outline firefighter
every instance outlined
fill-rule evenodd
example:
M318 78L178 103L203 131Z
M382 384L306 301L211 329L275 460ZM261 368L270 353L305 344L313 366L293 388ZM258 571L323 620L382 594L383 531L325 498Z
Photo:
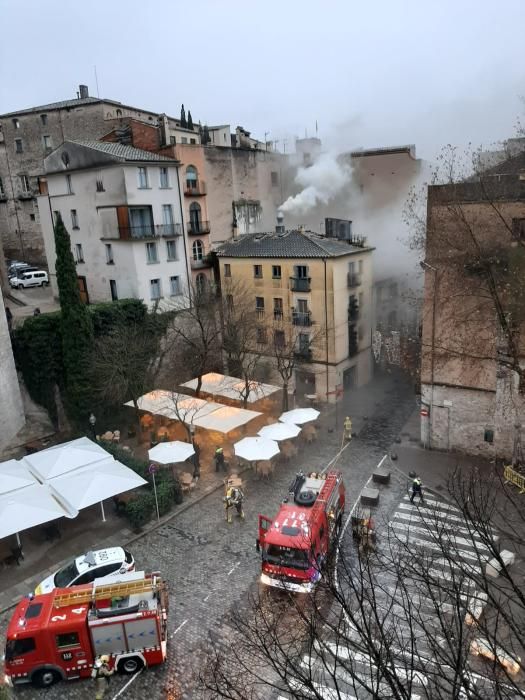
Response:
M110 657L107 655L102 655L96 659L94 668L96 683L96 700L102 700L104 697L110 682L110 678L113 674L114 670L110 669L109 664Z
M352 438L352 421L351 419L348 415L345 419L344 424L344 439L349 442Z
M239 487L230 487L227 491L224 501L225 503L225 513L227 522L231 524L232 520L230 513L230 508L235 507L238 516L242 519L245 517L243 507L244 495L242 491Z
M222 447L217 447L215 451L214 460L215 458L215 471L217 472L225 470L225 462L224 455Z
M412 493L410 498L410 502L413 503L415 496L418 495L420 500L420 502L424 503L424 499L422 489L422 483L421 479L416 475L412 483Z

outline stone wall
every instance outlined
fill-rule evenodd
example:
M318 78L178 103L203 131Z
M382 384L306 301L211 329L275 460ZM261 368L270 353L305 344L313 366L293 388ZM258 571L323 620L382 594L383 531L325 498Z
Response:
M4 449L24 426L25 420L21 395L15 366L3 299L0 291L0 427L0 451Z

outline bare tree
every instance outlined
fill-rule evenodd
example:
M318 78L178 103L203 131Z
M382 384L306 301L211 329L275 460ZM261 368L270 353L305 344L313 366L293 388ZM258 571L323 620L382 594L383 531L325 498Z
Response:
M410 537L391 527L385 530L376 550L368 552L352 544L351 538L345 537L315 592L310 596L254 594L244 610L233 612L230 621L232 631L222 647L212 647L200 678L207 697L257 700L272 697L272 691L302 700L314 698L344 700L350 697L407 700L416 696L437 700L508 700L524 696L525 678L519 660L525 649L525 598L522 587L523 565L509 566L502 554L503 544L516 553L519 562L524 553L525 516L519 494L503 483L498 472L488 475L475 471L467 475L453 474L448 493L457 508L454 524L443 522L443 513L426 506L410 524ZM418 546L418 529L423 523L432 535L430 547ZM488 560L501 572L496 579L487 573Z

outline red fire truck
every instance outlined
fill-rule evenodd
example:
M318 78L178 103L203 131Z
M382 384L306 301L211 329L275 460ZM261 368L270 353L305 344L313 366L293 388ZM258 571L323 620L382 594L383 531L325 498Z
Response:
M162 663L166 657L168 596L167 586L158 573L133 572L125 575L117 582L101 585L92 584L64 589L56 589L49 593L25 598L18 604L8 627L5 655L5 674L12 684L30 682L39 687L47 687L60 680L90 677L97 655L109 655L111 667L122 673L133 673L145 666Z
M289 493L283 502L277 515L273 520L263 515L259 515L259 537L256 544L262 553L262 572L260 580L262 584L296 592L311 592L319 579L331 547L336 541L341 527L345 501L345 488L340 471L330 471L326 473L306 475L299 473L289 487Z

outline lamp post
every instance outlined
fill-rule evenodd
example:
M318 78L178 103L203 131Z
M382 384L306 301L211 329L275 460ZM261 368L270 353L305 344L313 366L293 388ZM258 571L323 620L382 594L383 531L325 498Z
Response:
M89 420L90 425L92 433L93 440L96 441L96 433L95 429L96 419L95 414L91 413L88 420Z
M420 265L422 269L430 271L434 273L433 297L432 312L431 346L431 386L430 407L429 424L428 449L432 448L433 419L434 399L434 381L435 359L435 343L436 321L438 282L439 281L437 268L436 268L425 261L421 261Z

